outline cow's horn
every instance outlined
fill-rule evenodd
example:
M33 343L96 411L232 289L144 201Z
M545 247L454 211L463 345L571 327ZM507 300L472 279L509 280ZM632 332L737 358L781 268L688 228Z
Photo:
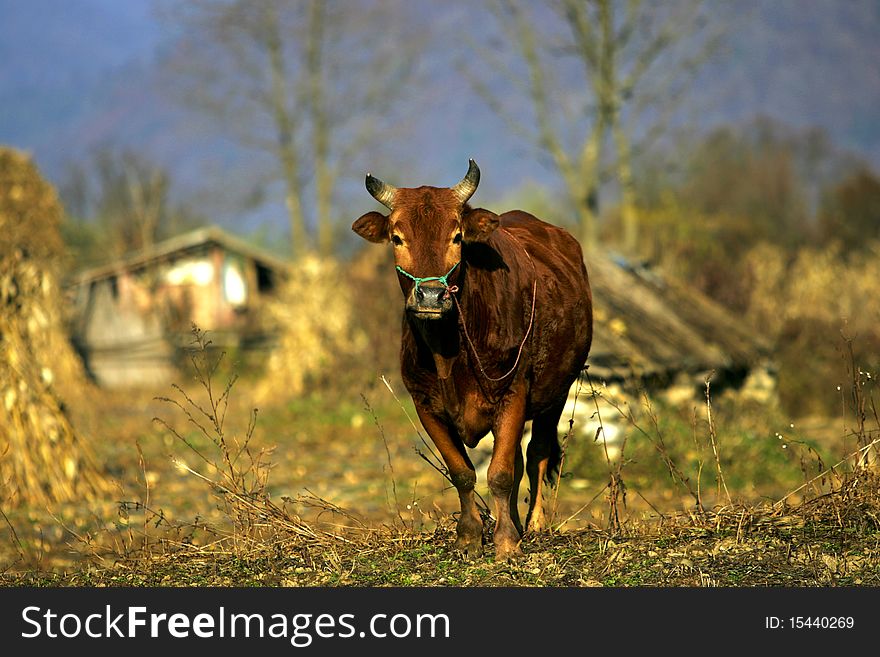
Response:
M468 172L462 180L452 188L453 193L457 196L462 204L466 203L476 190L480 180L480 171L474 160L470 158Z
M365 185L368 192L378 201L387 207L388 209L393 210L393 203L397 188L387 184L368 173L366 177Z

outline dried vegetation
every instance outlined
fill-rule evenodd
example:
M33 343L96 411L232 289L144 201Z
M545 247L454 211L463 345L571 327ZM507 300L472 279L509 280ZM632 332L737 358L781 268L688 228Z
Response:
M78 499L90 499L109 493L111 486L95 465L81 435L76 432L69 418L66 404L84 401L87 384L80 362L71 347L64 329L58 274L64 250L59 234L62 209L54 191L43 179L33 164L24 154L0 147L0 323L0 504L6 507L25 504L39 506Z
M873 411L875 388L866 376L854 377L851 406L864 412L850 424L851 451L830 467L807 445L792 444L804 460L803 483L776 501L741 503L725 489L724 431L706 424L706 461L698 467L714 474L717 494L698 488L692 466L682 463L652 414L629 414L634 436L646 439L677 494L691 502L676 509L639 511L626 500L629 458L624 444L616 457L606 456L607 484L598 491L606 515L571 530L570 517L554 508L555 530L524 538L525 559L509 563L495 563L487 534L488 556L467 562L451 549L455 520L447 510L406 489L393 465L394 451L385 443L386 475L393 493L386 498L390 512L383 523L372 522L309 490L295 498L276 494L269 479L273 453L257 445L253 434L260 423L254 413L246 423L228 427L226 417L236 380L217 385L218 364L205 335L195 330L192 357L198 385L191 390L175 386L173 394L158 400L157 427L173 449L179 474L209 492L220 515L183 521L153 507L145 464L141 500L121 504L119 522L70 542L87 558L67 571L27 568L7 571L2 580L6 585L303 586L871 586L880 585L880 480L871 457L880 436L880 423ZM381 438L385 440L383 425L367 403Z

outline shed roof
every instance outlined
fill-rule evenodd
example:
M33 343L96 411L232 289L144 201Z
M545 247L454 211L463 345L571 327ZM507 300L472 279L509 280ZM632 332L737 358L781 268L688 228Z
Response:
M594 254L589 257L587 263L594 300L594 340L589 359L591 373L604 377L627 378L634 374L642 377L674 375L679 372L695 373L713 370L747 369L761 362L770 353L770 345L738 317L695 289L663 277L644 267L633 265L618 257Z
M271 269L282 271L289 271L289 263L275 255L250 244L245 240L231 234L217 226L212 225L194 230L159 242L148 248L130 254L110 263L78 272L71 278L70 283L74 285L82 284L116 275L121 271L127 271L139 269L153 262L165 259L175 255L200 248L208 244L216 244L227 250L247 257Z

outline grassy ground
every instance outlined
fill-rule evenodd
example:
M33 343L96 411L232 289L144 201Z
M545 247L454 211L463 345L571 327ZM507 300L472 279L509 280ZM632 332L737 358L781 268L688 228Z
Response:
M875 526L859 529L784 517L764 518L744 509L706 518L701 521L647 523L625 534L612 535L606 531L585 529L543 534L525 539L523 559L507 563L494 562L490 547L485 558L465 562L450 548L454 532L448 526L430 532L384 529L348 535L345 540L329 540L307 547L294 540L234 554L223 550L191 549L169 554L135 554L111 564L95 564L59 573L28 571L4 574L0 580L4 585L61 586L602 586L880 586L880 534Z
M552 511L554 531L524 538L524 558L510 563L496 563L487 528L485 556L466 562L452 550L457 499L414 423L411 403L379 383L371 389L348 394L317 393L268 405L253 425L247 380L208 393L197 380L175 389L96 393L96 411L77 410L77 423L91 439L97 460L117 483L118 496L50 509L3 508L0 584L48 586L230 586L875 586L880 584L880 488L873 472L853 469L840 457L852 452L860 437L841 430L839 421L813 422L801 430L777 411L731 398L715 400L712 424L698 402L686 409L653 405L623 421L629 438L621 458L608 462L600 446L581 439L569 442L560 485L544 505Z

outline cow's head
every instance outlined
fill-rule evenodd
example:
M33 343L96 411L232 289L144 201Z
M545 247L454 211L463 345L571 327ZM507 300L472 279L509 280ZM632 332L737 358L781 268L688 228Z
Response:
M467 175L453 188L420 187L416 188L395 188L367 173L365 186L372 196L391 211L386 215L371 211L355 221L352 230L368 241L379 243L390 241L393 245L395 261L407 311L422 319L440 318L453 307L452 293L459 283L463 268L462 259L463 244L484 241L498 225L498 215L483 209L472 209L467 203L479 184L480 172L475 162L470 160Z

